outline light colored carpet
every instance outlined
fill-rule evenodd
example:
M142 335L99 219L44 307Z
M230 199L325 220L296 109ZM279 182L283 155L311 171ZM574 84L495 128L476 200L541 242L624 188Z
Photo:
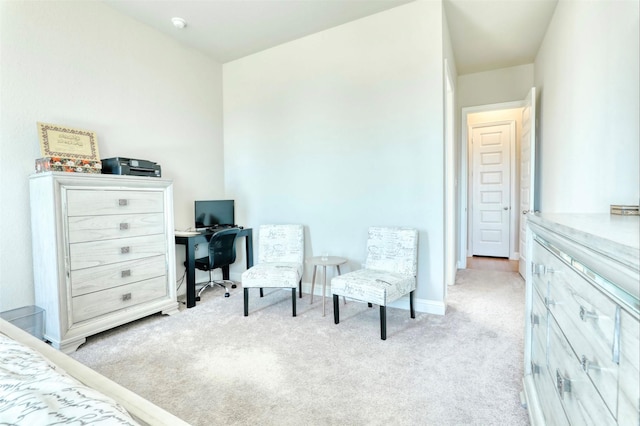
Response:
M517 273L475 270L460 270L454 287L449 287L447 315L443 316L418 313L410 320L409 311L387 308L388 334L386 342L379 338L379 310L353 301L341 305L341 323L334 325L332 305L327 297L327 315L323 318L321 298L315 296L313 306L307 293L298 302L298 317L291 317L290 291L265 289L265 298L259 299L257 290L251 292L249 317L243 317L242 290L239 285L227 299L221 289L208 290L195 308L182 310L174 316L154 315L92 337L71 356L194 425L528 425L527 410L521 407L519 397L523 367L524 282Z

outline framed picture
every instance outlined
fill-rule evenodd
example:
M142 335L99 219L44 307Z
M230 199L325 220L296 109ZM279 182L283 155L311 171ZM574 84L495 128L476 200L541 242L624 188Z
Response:
M37 124L42 157L62 157L72 159L80 159L100 161L96 135L95 132L58 125L38 122Z

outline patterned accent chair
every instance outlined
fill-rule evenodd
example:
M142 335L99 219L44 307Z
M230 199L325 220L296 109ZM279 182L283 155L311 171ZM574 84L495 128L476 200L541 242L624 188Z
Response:
M297 286L302 297L301 284L304 262L304 230L302 225L292 224L294 225L263 225L259 227L258 240L258 263L242 274L242 284L244 291L244 316L248 316L249 288L260 288L262 297L262 288L292 288L292 311L294 318L296 314L296 288Z
M331 289L333 297L334 319L335 324L339 324L339 296L345 297L368 303L370 308L374 303L380 306L381 339L386 341L386 306L405 295L409 294L411 318L415 318L413 298L416 287L418 236L418 230L411 228L389 227L372 227L368 229L367 254L364 268L331 279Z

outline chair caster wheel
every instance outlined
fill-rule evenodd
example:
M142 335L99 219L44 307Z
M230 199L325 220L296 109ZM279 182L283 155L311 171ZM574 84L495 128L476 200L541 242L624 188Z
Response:
M231 288L232 287L233 288L237 288L237 285L236 284L232 284Z
M225 293L225 297L230 297L230 294L229 293Z

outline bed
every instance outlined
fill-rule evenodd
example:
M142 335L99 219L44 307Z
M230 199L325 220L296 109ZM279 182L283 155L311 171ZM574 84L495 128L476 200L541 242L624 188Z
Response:
M0 317L0 424L7 425L83 424L102 425L189 425L187 423L133 392L121 386L45 343Z

